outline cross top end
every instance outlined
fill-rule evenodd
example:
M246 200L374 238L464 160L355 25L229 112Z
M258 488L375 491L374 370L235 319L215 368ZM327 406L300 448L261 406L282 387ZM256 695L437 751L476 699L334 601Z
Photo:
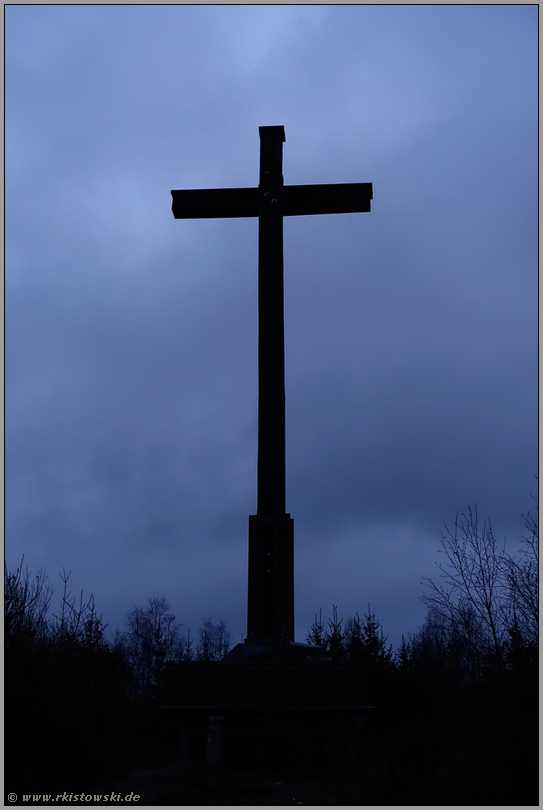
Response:
M283 125L279 126L259 126L259 134L261 139L268 137L271 137L275 139L280 139L281 143L286 141L285 129Z

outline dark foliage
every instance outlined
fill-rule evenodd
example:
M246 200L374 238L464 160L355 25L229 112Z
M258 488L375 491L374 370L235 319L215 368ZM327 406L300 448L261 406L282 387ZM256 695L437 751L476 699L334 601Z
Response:
M121 772L141 755L146 762L150 756L149 745L141 746L149 720L144 710L130 699L129 690L133 675L123 658L106 643L101 618L96 615L93 598L76 601L67 588L69 575L62 574L63 590L57 615L47 616L53 589L43 572L32 578L22 564L15 572L5 571L5 697L6 785L15 792L56 794L92 786Z
M383 717L375 736L392 764L390 774L403 774L404 801L389 796L390 803L497 805L538 805L538 655L537 614L538 596L537 569L538 521L529 515L524 521L528 532L520 559L512 558L495 539L489 519L480 525L476 509L468 511L441 539L445 562L440 563L441 583L428 582L430 590L423 597L429 608L425 623L418 633L402 643L395 660L395 674L375 715ZM393 734L382 735L385 727ZM394 778L388 785L394 791Z
M420 805L538 805L538 522L530 513L525 519L526 532L518 559L511 556L496 541L489 519L481 524L474 508L457 520L454 529L442 535L443 562L439 563L440 582L428 581L424 600L428 606L427 618L418 633L403 641L394 658L374 614L369 610L363 621L358 615L345 622L334 605L326 625L321 610L305 640L325 648L333 659L363 661L369 690L375 709L366 716L357 757L358 786L353 792L359 804Z
M512 558L496 543L489 520L480 525L474 509L443 536L442 581L429 584L427 620L416 634L404 639L395 656L373 612L344 619L335 605L326 623L320 611L305 640L327 650L333 665L360 673L361 689L369 693L374 708L356 720L329 717L312 726L301 716L284 728L280 717L266 720L280 735L276 754L290 763L290 772L283 771L269 758L265 775L249 768L235 773L228 769L211 774L205 763L210 719L204 717L191 746L190 778L174 768L180 729L157 708L165 662L173 659L217 662L229 650L229 635L224 624L204 618L196 645L189 635L182 637L165 597L150 599L146 608L136 607L128 614L127 631L108 644L92 598L76 600L68 590L69 575L61 574L63 586L58 612L49 615L53 591L44 573L32 577L23 564L14 572L5 571L5 725L7 790L23 793L111 790L112 782L143 793L141 804L265 804L298 803L372 805L538 805L538 643L537 520L528 514L520 557ZM248 718L249 738L255 733ZM232 732L243 737L241 726Z
M533 638L525 638L517 622L511 625L498 657L491 643L483 654L479 648L474 650L471 623L465 614L457 624L444 623L439 612L430 610L423 626L418 633L402 642L396 656L392 656L375 615L370 612L361 620L358 614L345 623L334 606L326 627L320 613L307 637L309 643L319 642L336 660L363 662L365 677L374 708L364 716L354 766L345 772L346 783L341 791L350 791L351 803L383 805L538 805L538 671L537 646Z
M117 633L113 645L107 642L101 617L97 615L93 597L76 599L68 589L69 574L61 573L62 589L58 610L49 616L53 592L50 582L42 571L33 577L22 562L15 572L5 571L5 696L6 783L12 792L50 794L87 790L111 790L111 780L119 779L127 771L159 765L175 757L177 731L157 707L164 665L169 660L198 658L215 661L229 650L229 634L223 622L215 623L209 618L204 619L200 632L200 641L195 650L189 635L184 639L164 597L151 597L146 608L136 607L127 615L127 633Z

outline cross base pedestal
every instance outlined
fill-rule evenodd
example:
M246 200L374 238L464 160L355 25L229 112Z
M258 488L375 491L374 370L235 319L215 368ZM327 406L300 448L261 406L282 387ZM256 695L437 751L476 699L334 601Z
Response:
M335 773L344 773L346 767L357 765L366 738L361 733L363 719L373 712L368 693L365 667L353 662L331 661L324 649L286 641L257 644L239 644L221 661L167 662L159 705L166 710L181 732L183 765L192 772L197 761L248 774L266 772L276 780L285 769L300 774L308 768L312 780L319 781L327 768Z
M247 643L285 639L294 641L294 522L288 513L279 517L270 518L253 515L249 516L248 606Z

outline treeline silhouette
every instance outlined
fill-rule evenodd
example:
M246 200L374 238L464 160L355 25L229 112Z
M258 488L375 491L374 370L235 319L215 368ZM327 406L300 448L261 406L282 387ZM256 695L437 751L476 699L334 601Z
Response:
M107 640L102 617L97 615L93 596L75 598L68 589L69 574L61 573L63 587L58 612L51 612L53 588L45 573L31 574L23 559L15 571L5 570L5 693L6 789L28 793L60 793L80 790L83 779L85 786L107 784L108 779L133 768L152 766L171 756L176 744L174 730L157 709L164 666L168 660L219 660L230 648L228 629L223 622L214 623L210 616L203 619L197 643L189 635L183 636L165 597L151 597L146 607L137 606L127 613L126 631L116 631L113 642Z
M420 631L403 639L400 648L393 652L373 611L344 619L335 605L325 621L320 610L305 638L308 643L325 648L333 662L351 660L363 664L365 683L375 707L365 721L355 771L336 775L349 784L339 803L410 804L538 804L538 521L528 513L519 553L513 557L496 541L489 521L479 522L475 508L456 520L454 528L443 533L439 581L425 580L422 598L429 610ZM168 762L176 755L176 729L158 708L165 663L174 660L221 660L230 648L230 635L224 623L204 618L196 640L183 633L165 597L154 597L127 612L125 627L109 641L92 597L76 599L68 590L69 574L60 574L63 585L58 610L52 611L53 588L44 572L32 575L23 562L15 571L5 570L5 697L6 790L55 794L101 786L127 772Z

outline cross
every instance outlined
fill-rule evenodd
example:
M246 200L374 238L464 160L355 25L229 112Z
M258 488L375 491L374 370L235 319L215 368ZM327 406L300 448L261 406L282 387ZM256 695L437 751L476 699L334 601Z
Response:
M249 516L248 614L247 642L294 640L294 539L293 520L285 510L285 398L283 274L283 216L291 216L371 211L372 183L361 183L284 186L282 171L282 145L285 140L284 126L261 126L260 131L260 176L258 188L245 188L172 191L172 211L175 219L259 217L258 254L258 423L257 514Z

